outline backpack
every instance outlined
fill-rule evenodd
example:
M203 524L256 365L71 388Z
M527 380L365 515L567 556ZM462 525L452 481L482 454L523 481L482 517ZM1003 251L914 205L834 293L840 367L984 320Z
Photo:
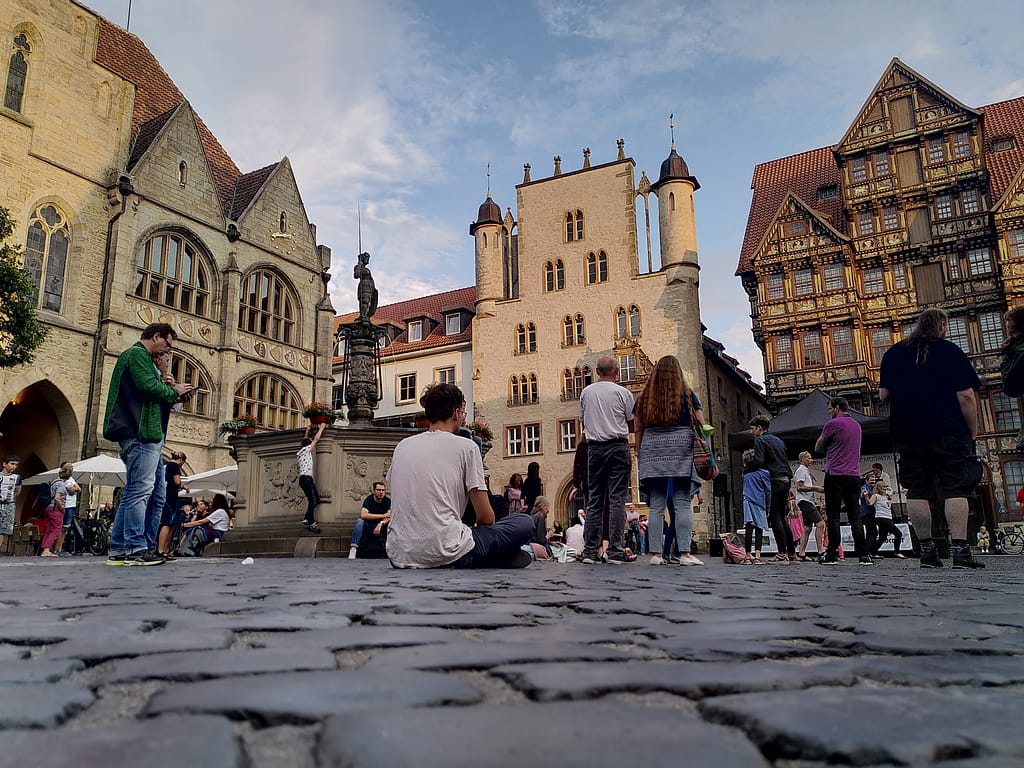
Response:
M53 497L50 483L41 483L38 487L37 503L40 511L44 510L53 505Z
M721 540L723 545L723 551L722 558L724 563L729 564L740 564L747 560L749 556L745 549L743 540L737 533L727 533L721 536Z

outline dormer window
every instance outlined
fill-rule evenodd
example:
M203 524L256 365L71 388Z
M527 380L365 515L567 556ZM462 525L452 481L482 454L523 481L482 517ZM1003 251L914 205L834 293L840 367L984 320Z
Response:
M413 320L408 323L407 339L409 343L422 341L423 337L423 320Z
M817 193L817 199L821 201L838 198L839 196L839 192L838 185L834 184L824 185L818 188Z
M462 332L461 321L461 315L458 313L452 313L445 316L445 335L450 336L456 335Z

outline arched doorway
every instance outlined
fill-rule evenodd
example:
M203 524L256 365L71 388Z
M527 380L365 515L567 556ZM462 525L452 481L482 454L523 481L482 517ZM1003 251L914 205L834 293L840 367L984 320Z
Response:
M54 467L62 460L73 460L80 457L81 445L81 433L76 413L66 396L50 380L41 380L23 389L10 399L0 414L0 456L17 455L20 460L18 472L24 477L29 477ZM37 490L27 485L18 498L16 522L24 523L35 505Z

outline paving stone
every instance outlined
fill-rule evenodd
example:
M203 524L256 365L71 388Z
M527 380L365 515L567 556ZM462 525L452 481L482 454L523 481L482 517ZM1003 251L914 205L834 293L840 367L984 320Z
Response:
M687 765L719 765L739 768L769 766L759 752L737 732L712 725L670 709L648 708L614 702L536 704L530 707L484 706L454 710L433 708L407 710L398 716L393 712L364 712L328 719L318 749L319 765L358 768L448 768L454 765L471 765L475 768L507 768L511 766L557 766L561 768L590 768L620 761L612 756L627 756L630 764L662 765L685 744L685 753L678 758Z
M364 624L378 626L403 626L457 628L490 628L521 625L522 621L514 617L497 614L481 614L477 612L469 612L462 614L428 614L424 615L403 613L394 614L390 613L376 614L364 618Z
M304 672L223 678L199 682L173 684L158 693L150 701L145 711L149 715L170 712L195 713L206 712L250 719L259 724L281 724L313 721L332 714L377 708L393 710L404 707L447 704L473 704L483 699L480 691L455 677L441 674L404 670Z
M79 660L59 660L23 659L11 664L0 664L0 683L46 683L60 681L85 665Z
M0 662L4 662L14 660L26 658L29 654L29 650L25 647L5 644L0 644Z
M551 642L519 643L490 641L452 643L441 645L420 645L413 647L377 651L361 668L368 670L381 668L440 669L484 669L506 664L535 661L601 661L626 659L632 656L621 650L581 644Z
M151 679L186 681L249 674L310 670L335 670L337 665L333 654L325 650L308 650L298 653L291 649L259 649L237 648L229 650L195 651L152 654L113 662L93 679L96 684L120 683Z
M252 647L284 648L303 653L308 649L323 649L331 651L354 650L368 648L396 647L435 643L457 642L463 638L457 631L435 627L415 627L397 626L393 627L351 626L335 630L312 630L292 632L257 632L244 635L246 643Z
M699 712L714 721L738 727L749 733L769 758L795 758L862 765L877 763L914 763L980 755L1024 755L1024 733L1019 727L1020 713L1024 704L1024 691L997 689L852 688L848 689L818 687L802 691L776 691L768 694L752 693L706 699L699 704Z
M570 642L582 644L599 643L617 643L628 639L627 635L603 624L594 624L581 621L566 620L555 623L541 623L536 625L505 628L491 631L485 636L487 640L510 642Z
M98 663L109 659L164 652L209 649L221 649L229 647L233 639L232 633L225 630L202 628L163 629L154 631L129 633L113 631L105 627L98 627L92 632L76 632L76 636L46 650L45 657L57 659L81 659L87 663Z
M839 660L814 660L796 663L763 660L758 663L740 666L733 662L711 662L680 664L673 662L628 660L596 664L578 662L519 664L498 667L491 672L504 678L517 688L538 700L594 698L612 692L644 693L654 691L663 691L695 699L741 691L764 691L807 688L817 685L851 686L856 680L855 669Z
M892 656L860 657L856 659L858 674L864 677L892 684L917 685L932 685L1004 686L1024 683L1024 656L995 655L985 656L968 656L951 654L947 656L916 656L912 655Z
M76 712L90 705L95 698L89 690L66 683L58 682L49 684L17 683L0 683L0 729L11 728L45 728L54 727Z
M2 756L0 760L6 765L31 766L35 768L76 768L133 763L151 768L180 768L184 766L217 766L225 768L242 767L245 763L230 722L223 718L210 716L194 717L172 715L143 721L106 722L102 728L88 731L59 730L55 731L6 731L3 735ZM131 761L128 757L133 751L137 758Z

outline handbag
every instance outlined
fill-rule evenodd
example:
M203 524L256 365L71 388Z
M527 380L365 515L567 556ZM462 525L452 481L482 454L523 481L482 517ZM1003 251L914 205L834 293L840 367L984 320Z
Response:
M695 470L699 478L703 480L712 480L714 475L715 462L710 445L710 437L705 437L700 420L693 414L691 418L691 423L694 434L693 449L693 461Z

